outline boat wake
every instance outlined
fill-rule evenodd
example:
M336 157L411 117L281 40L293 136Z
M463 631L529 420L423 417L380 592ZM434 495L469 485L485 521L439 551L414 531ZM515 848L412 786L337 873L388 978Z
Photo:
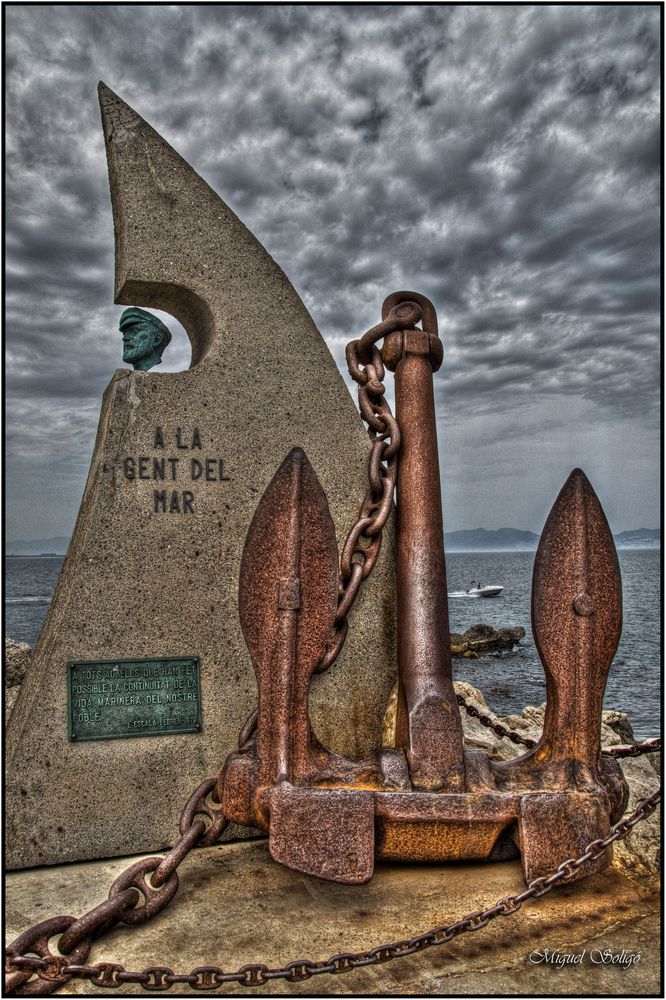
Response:
M5 599L5 604L17 604L40 603L49 603L52 597L48 596L23 596L21 597L11 597Z

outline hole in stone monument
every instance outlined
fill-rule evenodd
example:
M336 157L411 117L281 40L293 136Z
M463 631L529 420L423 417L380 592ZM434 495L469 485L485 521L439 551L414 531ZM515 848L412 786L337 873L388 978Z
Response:
M158 316L170 330L173 338L164 352L162 361L154 370L164 372L176 372L193 368L206 358L215 339L215 324L209 308L199 296L188 288L172 283L130 281L123 285L119 292L124 302L146 309Z
M158 316L171 332L172 339L164 352L161 363L152 370L158 372L176 372L189 369L192 356L192 347L186 331L180 322L169 314L156 309L148 310Z
M161 320L167 327L171 334L171 341L164 350L161 362L149 371L157 373L184 371L190 369L192 354L192 345L185 329L180 322L167 312L148 306L140 306ZM126 362L119 361L118 367L132 367ZM122 345L120 344L120 355L122 358ZM155 391L158 387L153 385ZM122 313L118 313L118 319Z

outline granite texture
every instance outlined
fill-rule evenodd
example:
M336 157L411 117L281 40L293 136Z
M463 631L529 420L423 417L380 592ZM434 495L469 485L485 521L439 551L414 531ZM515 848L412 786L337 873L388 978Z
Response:
M257 698L254 674L241 632L237 610L239 565L246 531L262 493L286 454L295 446L303 447L328 497L340 548L365 493L369 443L353 402L320 333L285 274L223 201L151 127L102 84L100 88L116 234L116 302L164 309L181 320L192 342L192 368L178 373L116 371L104 395L96 443L78 519L48 616L8 726L6 764L7 863L11 869L159 849L173 839L182 806L195 786L218 772ZM67 732L67 660L200 656L204 732L70 744ZM360 757L379 744L384 707L395 677L393 553L393 526L389 521L379 564L352 611L348 644L332 671L315 679L311 692L311 714L318 737L333 750ZM152 479L154 459L166 459L164 481ZM165 488L166 511L155 497ZM192 460L204 463L194 480Z

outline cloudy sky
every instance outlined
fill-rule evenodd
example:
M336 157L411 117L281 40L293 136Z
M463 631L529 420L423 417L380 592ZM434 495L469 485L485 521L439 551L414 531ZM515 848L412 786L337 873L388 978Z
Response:
M6 538L14 539L70 534L91 456L103 388L122 361L117 322L122 307L113 305L113 228L95 84L102 79L157 129L227 201L282 266L300 293L342 368L345 342L374 323L386 293L408 287L430 296L438 310L446 360L436 380L446 529L507 526L538 531L570 468L582 465L598 491L614 532L659 524L659 9L657 5L465 5L104 6L8 6L6 10L7 109ZM190 342L174 320L175 336L161 370L188 367Z

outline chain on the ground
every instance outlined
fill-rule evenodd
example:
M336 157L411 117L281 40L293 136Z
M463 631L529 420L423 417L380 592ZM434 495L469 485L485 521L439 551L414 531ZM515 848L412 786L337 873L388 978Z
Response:
M537 741L513 731L493 717L485 714L474 705L469 703L463 695L457 694L457 703L466 710L468 715L476 719L482 725L492 730L501 737L528 748L533 748L537 746ZM603 755L615 758L635 757L648 753L661 751L661 738L657 737L633 745L617 745L605 748L601 751Z
M504 897L488 908L470 913L450 924L435 927L419 935L361 951L339 953L324 960L296 960L272 969L262 963L246 964L234 972L215 966L200 966L180 975L167 966L152 966L139 971L128 971L119 963L102 962L91 965L85 964L95 932L90 929L96 921L98 934L107 931L110 921L143 922L143 919L126 920L130 913L135 913L136 900L127 898L112 913L101 904L78 921L71 917L62 917L43 922L16 940L7 951L6 993L16 995L46 995L74 977L85 979L102 988L115 988L124 983L134 983L149 991L165 991L178 984L186 984L196 990L215 990L230 983L253 988L281 978L294 984L322 974L338 974L408 956L429 948L447 944L459 934L479 930L495 918L516 913L527 900L541 898L558 884L571 879L582 865L601 858L609 846L627 836L633 826L651 814L660 802L661 789L641 801L635 810L612 827L608 837L591 842L579 858L565 860L549 875L533 879L524 891ZM139 894L125 877L131 872L144 891L148 886L144 876L151 871L157 872L168 858L151 858L135 864L115 882L110 892L124 879L124 893ZM51 937L64 930L59 943L59 952L70 948L76 953L75 959L51 955L48 944ZM48 954L38 958L25 955L22 951L37 951L41 946ZM88 937L81 936L86 925ZM38 978L28 982L36 974Z
M559 882L571 877L581 865L600 857L613 842L624 838L635 824L653 812L660 800L660 790L642 801L632 813L616 824L607 839L592 842L580 858L565 860L551 875L533 880L523 892L499 900L492 908L468 914L448 926L434 928L421 935L365 951L341 953L321 961L297 960L274 970L261 963L245 965L232 973L215 966L201 966L181 975L166 967L151 967L135 973L114 962L85 965L93 941L121 922L139 926L164 909L179 889L177 869L195 846L212 846L229 824L215 795L216 778L201 783L187 802L179 820L180 838L165 857L145 858L133 864L113 882L107 899L78 918L63 915L40 922L16 938L6 950L5 990L8 995L48 995L73 978L83 978L102 988L117 988L123 983L139 983L146 991L164 991L183 983L196 990L214 990L230 982L254 987L278 978L297 983L320 974L337 974L399 958L451 941L457 934L481 929L493 918L515 913L527 899L541 897ZM408 319L393 314L346 347L349 372L358 385L359 407L372 443L368 469L369 486L358 518L344 544L341 557L338 607L333 634L316 671L326 671L338 657L348 630L347 617L363 581L370 575L379 555L383 528L391 511L400 442L399 427L384 396L384 366L376 343L393 331L420 319L420 308L415 305ZM533 747L536 742L513 731L458 695L458 704L483 725L516 744ZM629 746L606 748L602 753L616 757L632 756L661 750L660 739ZM256 736L256 708L240 731L239 749L246 749ZM48 942L57 935L60 955L54 956Z

